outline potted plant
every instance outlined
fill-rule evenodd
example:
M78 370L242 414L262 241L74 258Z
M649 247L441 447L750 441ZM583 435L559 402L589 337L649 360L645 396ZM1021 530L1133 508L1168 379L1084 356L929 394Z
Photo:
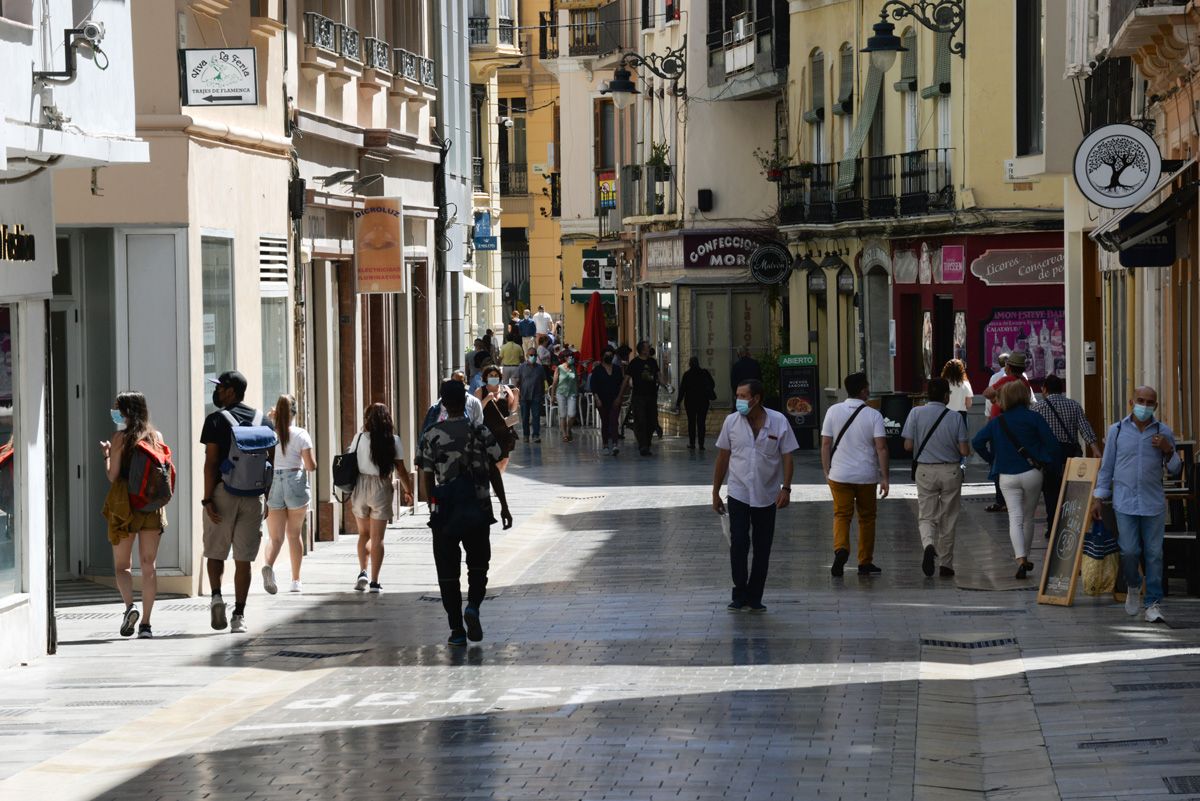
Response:
M670 152L669 144L666 142L655 142L651 141L650 153L645 166L654 168L658 182L669 180L671 169L668 159Z
M760 165L761 172L770 182L778 182L782 180L784 171L791 163L790 156L780 154L761 148L755 148L753 155Z

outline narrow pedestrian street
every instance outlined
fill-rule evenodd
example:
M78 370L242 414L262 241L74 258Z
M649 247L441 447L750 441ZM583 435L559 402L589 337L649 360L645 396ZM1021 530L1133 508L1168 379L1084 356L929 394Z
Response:
M1170 628L1133 621L1113 602L1081 595L1073 608L1037 606L1033 580L1019 585L1012 575L1004 517L983 512L991 484L970 484L959 531L956 578L922 576L913 491L904 465L893 470L893 496L881 503L877 578L830 577L830 505L814 451L800 453L794 503L780 516L763 615L727 613L729 577L724 541L708 502L713 449L693 455L678 438L656 443L654 458L602 457L590 430L574 442L519 448L506 477L516 524L510 532L493 531L493 563L481 645L448 647L424 517L405 518L388 531L383 596L354 593L354 541L323 544L304 562L304 593L266 596L257 579L248 604L246 636L209 630L206 598L163 601L154 612L156 640L119 638L120 604L110 602L59 610L60 653L4 672L0 705L0 799L78 799L741 799L1178 798L1200 775L1195 671L1200 659L1200 603L1171 596L1165 606Z

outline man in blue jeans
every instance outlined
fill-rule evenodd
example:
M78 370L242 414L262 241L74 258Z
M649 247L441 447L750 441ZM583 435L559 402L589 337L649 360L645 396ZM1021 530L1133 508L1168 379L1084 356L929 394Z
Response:
M1154 418L1157 407L1157 391L1147 385L1135 389L1131 405L1131 414L1111 426L1105 441L1105 449L1094 497L1102 501L1111 500L1117 522L1122 569L1128 586L1125 610L1131 616L1142 614L1147 622L1159 622L1164 620L1159 604L1163 596L1163 546L1166 505L1162 480L1164 467L1172 475L1178 474L1182 467L1171 429ZM1143 582L1138 567L1144 561L1145 595L1140 603L1138 596ZM1097 520L1101 517L1100 504L1094 504L1093 514Z
M540 443L541 412L544 401L546 374L542 366L538 363L536 350L530 347L526 352L526 359L518 368L512 380L520 393L520 412L524 443L529 443L531 439L535 443Z
M732 598L727 608L731 611L766 612L762 602L774 532L776 511L789 505L793 467L793 453L798 446L791 424L783 414L766 408L763 404L763 384L755 378L741 382L736 391L735 411L726 418L717 441L718 454L714 470L712 505L718 515L729 514L731 571L733 580ZM728 512L720 494L721 486L728 476ZM747 570L751 547L753 551L752 566Z

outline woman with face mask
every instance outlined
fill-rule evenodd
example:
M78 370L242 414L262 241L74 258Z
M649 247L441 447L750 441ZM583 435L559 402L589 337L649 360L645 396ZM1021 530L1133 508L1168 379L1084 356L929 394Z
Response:
M515 416L520 404L520 393L518 389L509 385L502 380L502 369L493 365L483 369L483 385L475 392L476 396L486 408L488 401L494 401L501 413L506 417ZM507 455L496 463L498 468L503 473L508 463ZM515 426L510 426L515 441L516 438Z
M603 352L600 364L594 367L589 377L588 386L595 400L597 411L601 424L602 449L616 456L619 452L619 441L618 430L621 405L621 392L624 376L622 368L615 363L615 351L610 347Z
M572 430L577 409L579 385L575 354L570 351L564 351L562 363L555 369L552 392L557 398L560 426L563 442L573 442Z
M131 469L142 468L143 472L151 466L145 458L134 458L145 447L170 460L170 452L161 435L152 425L145 396L138 392L125 392L118 395L110 413L117 430L110 441L100 442L111 487L101 512L108 522L108 536L113 549L115 581L126 607L120 630L121 636L132 636L137 625L138 638L152 638L151 615L157 594L156 561L161 536L166 526L165 508L148 508L145 497L137 494L131 495L131 486L141 486L143 476L131 475ZM139 615L133 601L132 553L135 537L138 543L142 581L143 614Z

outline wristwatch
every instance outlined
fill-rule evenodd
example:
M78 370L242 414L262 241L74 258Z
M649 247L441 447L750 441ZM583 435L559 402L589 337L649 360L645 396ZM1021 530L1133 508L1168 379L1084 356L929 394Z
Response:
M793 489L789 486L781 486L781 491L790 494L792 490Z
M214 502L212 498L205 498L200 501L201 506L204 507Z

